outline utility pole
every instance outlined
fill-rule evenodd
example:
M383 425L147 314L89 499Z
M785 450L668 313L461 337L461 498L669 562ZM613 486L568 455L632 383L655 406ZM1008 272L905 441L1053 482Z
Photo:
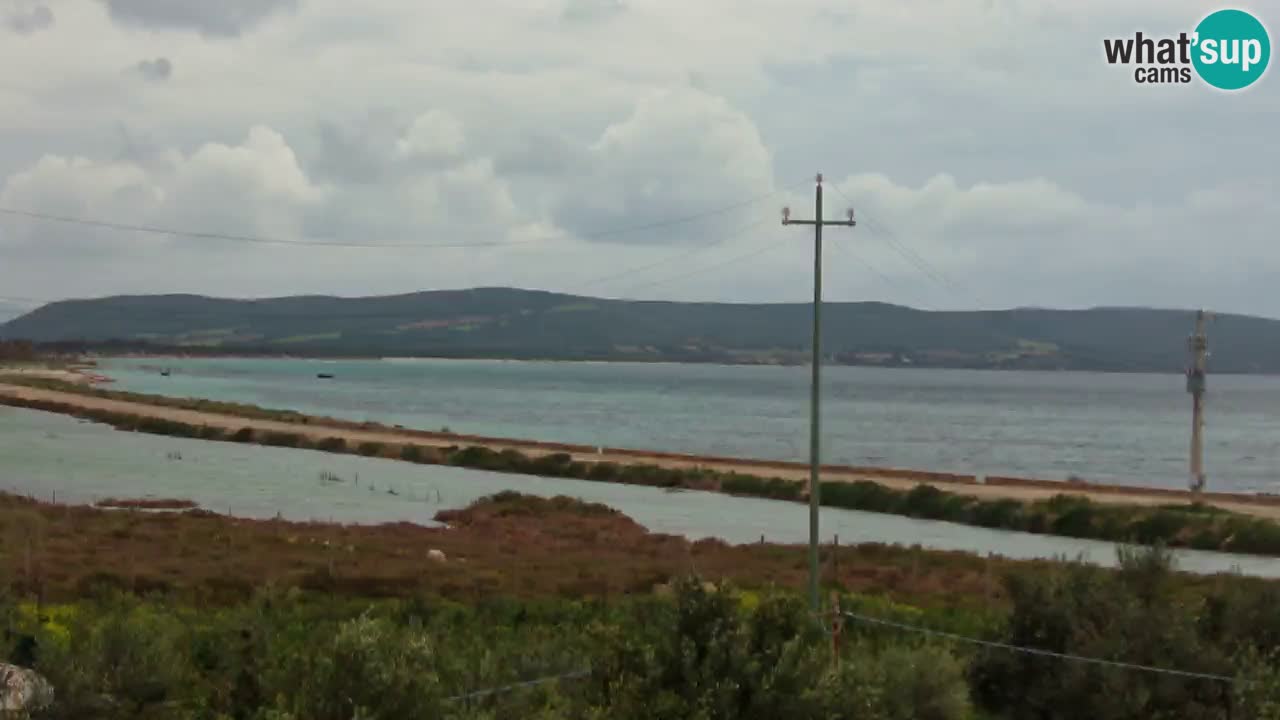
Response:
M1204 310L1198 310L1196 316L1194 334L1188 339L1188 347L1191 353L1191 364L1187 371L1187 390L1193 397L1193 409L1190 452L1190 488L1195 493L1202 492L1206 481L1203 469L1203 458L1204 396L1206 385L1208 346L1206 334L1206 322L1207 316Z
M822 259L822 228L826 225L853 227L855 223L853 209L848 210L845 221L826 221L823 217L823 178L820 172L816 177L815 196L815 212L813 220L798 220L790 218L790 208L783 208L782 225L812 225L814 229L814 272L813 289L812 368L810 408L809 551L809 590L811 609L815 612L820 611L819 578L819 523L820 489L819 471L820 465L820 370L822 362L821 345Z

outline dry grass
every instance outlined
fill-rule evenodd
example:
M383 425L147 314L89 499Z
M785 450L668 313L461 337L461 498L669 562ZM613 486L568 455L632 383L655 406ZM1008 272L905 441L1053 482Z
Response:
M652 533L614 510L566 499L546 500L508 494L470 508L441 514L450 528L430 528L403 523L365 526L238 519L205 512L138 512L54 505L0 493L0 577L8 577L18 591L57 601L82 597L101 585L131 590L172 592L199 601L232 602L245 598L255 589L268 583L363 597L411 596L426 593L467 601L498 594L525 597L600 597L645 592L692 571L710 579L732 581L746 587L805 587L807 567L804 546L758 545L732 546L712 539L692 543L680 537ZM959 597L981 604L999 599L999 572L1015 563L963 555L866 544L826 553L826 574L848 590L885 594L902 601L955 603ZM432 548L446 554L443 563L428 556Z

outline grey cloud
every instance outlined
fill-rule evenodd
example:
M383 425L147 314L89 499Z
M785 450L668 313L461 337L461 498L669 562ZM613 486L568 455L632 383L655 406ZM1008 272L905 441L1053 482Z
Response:
M643 233L613 233L612 229L657 223L674 217L686 217L772 190L772 163L752 120L723 98L688 88L679 88L640 99L630 115L608 126L585 151L581 169L562 180L566 188L553 216L558 224L582 238L612 243L667 245L703 241L718 236L738 235L738 229L761 217L728 213L700 222Z
M584 145L562 135L538 131L534 131L509 138L500 144L495 151L495 166L500 175L536 176L547 178L561 176L586 166L588 152Z
M152 81L162 82L167 80L172 76L173 68L171 61L167 58L163 57L141 61L135 66L135 70L142 78Z
M774 237L782 244L768 254L643 290L648 297L734 300L803 299L809 268L803 232L778 227L777 208L789 202L804 216L812 212L812 173L837 179L865 222L832 240L829 281L833 299L866 298L939 307L1183 303L1280 315L1273 286L1280 255L1267 231L1280 221L1266 196L1275 192L1280 149L1268 140L1280 106L1274 71L1246 94L1226 95L1191 86L1142 88L1098 58L1101 38L1142 28L1183 28L1200 16L1192 0L1133 10L1102 0L1049 4L970 0L936 0L923 20L882 4L795 0L787 5L716 0L624 6L611 0L542 3L526 10L487 14L465 4L371 0L359 6L322 0L289 18L301 0L98 0L107 11L71 15L53 0L0 0L0 49L15 53L0 94L0 183L52 154L68 165L6 203L84 217L286 237L417 242L535 237L529 248L364 253L182 242L25 222L0 221L0 245L11 231L0 278L12 294L179 289L258 294L291 290L364 292L447 284L508 284L571 291L582 277L643 266L718 239L726 245L636 275L635 285L737 258ZM8 9L56 6L63 43L5 41ZM270 121L297 151L303 179L238 142L248 125ZM137 93L140 53L177 59L198 83L172 82L163 92ZM983 291L981 304L934 281L897 253L875 227L886 227L948 279ZM692 222L600 237L597 233L695 215L786 186L796 189ZM668 31L715 15L721 44ZM152 49L137 48L138 27L187 29ZM271 29L244 43L201 42L197 34L228 36L267 24ZM301 203L277 199L280 185L304 184ZM827 213L838 216L847 200L832 192ZM637 109L637 101L662 88L674 91ZM80 47L80 62L61 62L67 45ZM100 67L130 69L102 83ZM227 146L190 154L212 140ZM119 143L112 122L130 128ZM32 81L28 66L49 69Z
M417 115L385 109L371 111L358 118L320 121L317 131L318 146L308 165L320 177L347 183L373 184L391 181L415 173L430 172L456 166L460 159L460 153L449 150L450 141L433 149L429 144L430 138L414 136L416 125L420 119L434 117L431 111ZM451 115L439 114L444 116L447 126L451 121ZM430 130L432 125L428 121L423 129Z
M251 29L273 14L295 10L300 0L103 0L107 5L112 19L123 24L158 29L192 30L211 36L235 37Z
M568 22L595 22L609 19L624 13L627 5L621 0L568 0L562 12L561 18Z
M42 4L22 5L4 15L4 25L11 30L21 35L27 35L51 28L56 20L50 8Z

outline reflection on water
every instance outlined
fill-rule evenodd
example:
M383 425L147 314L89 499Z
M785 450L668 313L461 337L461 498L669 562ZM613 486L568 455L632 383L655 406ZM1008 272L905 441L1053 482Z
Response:
M0 489L67 502L91 502L110 496L187 498L210 510L243 516L366 523L404 520L429 525L438 510L458 507L505 489L543 496L566 495L613 506L653 531L696 538L718 537L737 544L765 539L775 542L807 542L807 506L697 492L669 492L659 489L563 479L510 475L309 451L212 442L120 432L108 427L58 415L0 406ZM879 514L824 508L822 537L838 535L841 543L886 542L1021 558L1078 557L1102 564L1114 563L1115 547L1107 543L1005 532ZM1198 572L1226 571L1237 565L1246 574L1280 577L1280 560L1188 551L1181 554L1181 567Z

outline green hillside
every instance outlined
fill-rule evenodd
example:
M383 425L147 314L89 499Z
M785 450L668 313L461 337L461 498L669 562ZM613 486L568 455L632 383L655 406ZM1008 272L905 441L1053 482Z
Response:
M611 300L514 289L485 288L360 298L305 296L257 300L227 300L188 295L129 296L53 303L0 326L0 338L27 339L43 343L112 343L119 349L182 349L189 352L370 356L421 356L698 361L758 363L804 363L810 336L810 307L805 304L725 304ZM1182 371L1186 360L1185 341L1193 323L1191 311L1126 308L936 312L878 303L830 303L824 307L825 349L831 361L845 364L959 367ZM1280 320L1225 314L1211 324L1212 369L1216 372L1280 372Z

